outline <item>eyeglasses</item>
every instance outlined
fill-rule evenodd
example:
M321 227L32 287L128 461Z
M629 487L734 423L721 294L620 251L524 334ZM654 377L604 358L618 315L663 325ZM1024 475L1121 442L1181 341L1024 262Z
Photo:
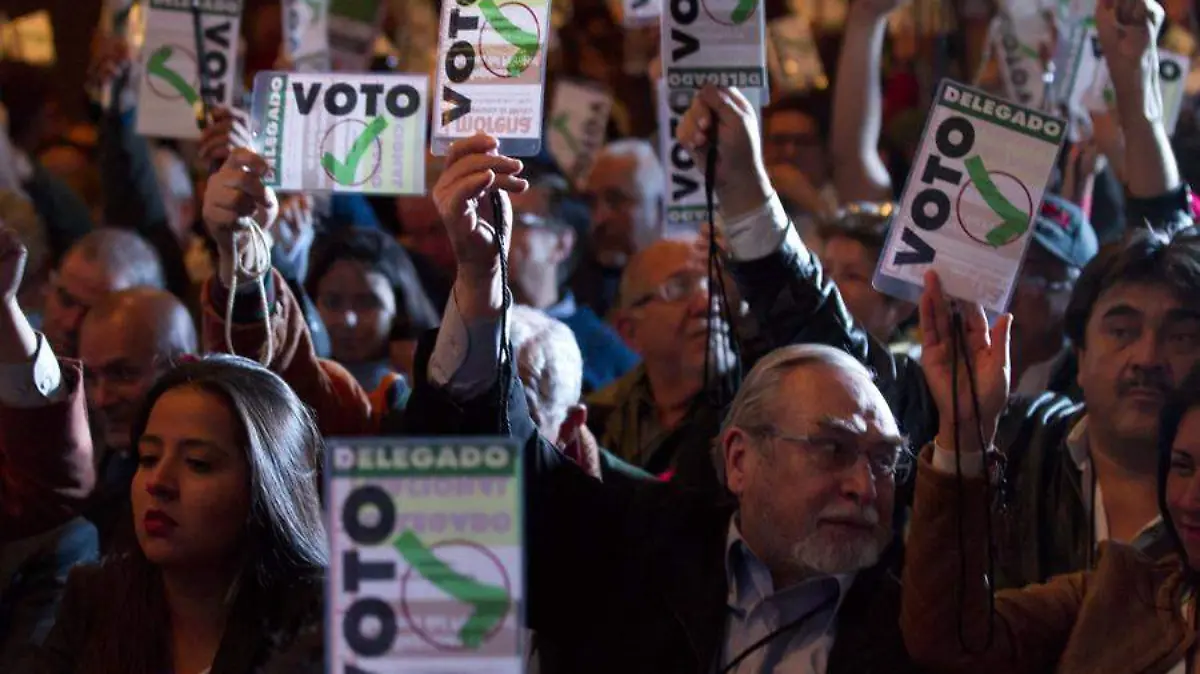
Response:
M744 430L754 435L780 440L800 447L808 458L819 471L830 473L844 473L857 465L860 456L865 457L875 479L901 481L906 480L911 462L911 453L903 446L896 446L888 450L864 449L842 439L830 436L812 435L797 436L783 433L773 426L761 426Z
M1043 276L1035 275L1021 275L1018 279L1018 285L1026 289L1041 293L1056 292L1062 292L1071 290L1074 284L1074 279L1060 280L1051 280Z
M690 273L677 273L669 278L648 294L639 298L630 304L630 308L638 308L656 300L669 303L678 302L690 298L699 293L707 294L709 290L709 278L705 275Z

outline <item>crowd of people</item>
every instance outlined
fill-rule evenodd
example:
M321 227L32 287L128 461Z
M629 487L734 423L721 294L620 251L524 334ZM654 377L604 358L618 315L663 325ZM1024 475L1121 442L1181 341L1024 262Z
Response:
M121 37L97 37L88 91L112 91L111 106L91 105L91 149L63 145L46 130L54 102L37 67L0 60L0 557L0 671L36 674L224 674L325 672L328 537L322 478L326 437L510 435L521 443L528 669L546 674L601 672L944 672L1181 673L1200 670L1200 237L1192 223L1198 210L1163 118L1156 49L1165 11L1153 0L1100 0L1093 19L1115 93L1109 154L1052 176L1007 313L991 317L978 305L949 297L932 269L917 304L887 296L871 285L914 155L884 136L886 31L895 0L851 0L828 91L779 92L760 114L742 90L706 85L671 134L700 166L713 159L718 222L666 236L667 175L643 122L593 44L560 68L610 74L618 108L605 145L578 186L549 157L505 157L496 138L480 133L429 159L427 196L279 194L262 183L269 164L251 149L246 112L217 106L196 144L157 142L134 133L129 49ZM252 221L269 236L271 270L261 278L247 267ZM577 0L575 37L586 39L592 23ZM1085 135L1062 150L1065 162L1096 142Z

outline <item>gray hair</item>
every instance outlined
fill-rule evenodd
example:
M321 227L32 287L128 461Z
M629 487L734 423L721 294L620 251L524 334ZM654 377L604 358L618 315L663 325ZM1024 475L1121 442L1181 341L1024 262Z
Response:
M513 307L511 318L511 343L518 374L534 419L543 435L554 441L559 428L566 418L569 407L579 402L582 389L583 362L581 353L572 331L563 323L532 307L519 305Z
M654 147L649 141L639 138L624 138L612 142L605 146L599 157L629 158L634 160L637 168L636 183L642 187L645 196L658 196L664 194L666 190L666 175L662 164Z
M78 254L85 260L99 264L119 279L116 290L134 287L146 287L165 289L166 284L163 269L157 252L141 237L130 231L111 228L102 228L90 232L74 244L67 255Z
M814 364L823 364L857 374L873 382L875 378L873 373L859 361L844 351L826 345L816 344L796 344L778 348L759 360L743 381L722 424L721 432L713 443L712 456L719 482L725 484L725 461L722 439L727 431L734 427L751 428L771 425L774 408L772 404L785 376L801 367Z

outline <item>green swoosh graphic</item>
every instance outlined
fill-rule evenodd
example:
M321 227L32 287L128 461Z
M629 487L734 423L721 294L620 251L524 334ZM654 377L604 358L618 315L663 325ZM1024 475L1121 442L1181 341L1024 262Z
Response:
M1022 43L1018 43L1018 51L1025 56L1032 59L1039 59L1040 57L1039 53L1031 47Z
M481 583L472 578L459 574L436 556L416 535L412 530L407 530L395 539L394 546L411 566L439 589L457 600L474 606L474 612L461 629L459 637L465 647L475 649L482 645L484 637L499 625L508 611L509 598L504 588Z
M195 90L188 81L166 65L173 53L172 46L164 45L153 53L147 63L147 74L157 77L174 89L183 97L189 105L194 105L199 101L199 97Z
M577 141L571 134L567 124L569 117L567 113L562 113L551 120L551 128L558 132L574 154L581 154L581 149Z
M731 15L731 20L736 24L741 24L750 17L757 5L757 0L740 0Z
M503 13L494 0L481 0L477 5L487 22L510 44L519 49L510 61L508 68L509 75L513 77L518 76L528 68L537 54L539 47L537 35L525 31L510 21Z
M979 155L975 155L964 160L964 165L972 182L989 208L1004 221L987 233L986 240L994 247L1005 245L1020 237L1028 228L1028 214L1008 201L992 180Z

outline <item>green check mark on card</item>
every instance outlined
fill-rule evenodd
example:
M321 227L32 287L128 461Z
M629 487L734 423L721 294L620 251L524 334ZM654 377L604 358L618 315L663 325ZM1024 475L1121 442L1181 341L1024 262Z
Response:
M749 18L755 9L758 0L740 0L731 15L731 20L736 24L741 24Z
M163 45L155 51L147 61L147 73L161 80L180 94L189 105L195 105L199 98L195 90L184 77L170 68L167 64L173 53L173 48L168 45Z
M990 230L986 236L987 242L995 248L1010 243L1023 235L1028 228L1029 215L1009 201L991 179L990 175L979 155L975 155L964 160L964 165L972 182L989 208L1002 219L1002 223Z
M359 164L377 138L388 126L387 119L381 116L374 118L360 134L349 149L344 160L340 161L330 152L325 152L322 158L321 163L337 183L344 185L354 184Z
M508 67L508 73L510 77L516 77L527 69L538 52L539 46L538 35L525 31L507 18L494 0L480 0L477 6L487 22L496 30L505 41L517 48L517 52L510 61Z
M440 590L460 602L473 605L474 611L461 628L459 637L464 647L475 649L482 645L485 637L493 631L503 620L508 611L510 600L504 588L479 582L471 577L460 574L439 558L411 530L407 530L395 539L394 546L414 570Z

